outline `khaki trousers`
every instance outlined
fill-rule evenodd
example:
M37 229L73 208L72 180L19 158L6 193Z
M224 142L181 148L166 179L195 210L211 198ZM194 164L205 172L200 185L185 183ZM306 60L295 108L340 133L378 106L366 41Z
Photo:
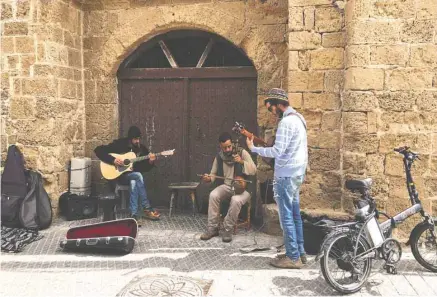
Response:
M220 216L220 202L226 199L231 199L230 204L227 215L224 220L224 227L226 231L231 231L234 227L237 222L240 211L242 206L250 200L250 194L246 191L239 195L233 195L231 187L225 184L222 184L214 189L210 194L209 198L208 217L208 229L213 230L218 229L219 220Z

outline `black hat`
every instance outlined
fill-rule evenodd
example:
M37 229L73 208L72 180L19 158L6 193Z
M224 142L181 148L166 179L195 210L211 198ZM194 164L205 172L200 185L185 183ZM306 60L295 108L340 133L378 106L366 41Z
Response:
M131 139L141 137L141 132L139 128L135 126L131 126L128 131L128 138Z
M268 92L267 97L264 101L265 105L268 102L272 101L276 101L276 103L287 102L288 104L288 95L286 91L282 89L278 88L273 88Z

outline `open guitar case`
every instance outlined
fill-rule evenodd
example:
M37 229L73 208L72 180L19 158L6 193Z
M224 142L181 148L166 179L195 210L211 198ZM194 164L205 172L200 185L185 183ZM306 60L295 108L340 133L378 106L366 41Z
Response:
M132 218L123 219L103 222L81 226L70 228L67 233L65 239L60 242L60 246L63 250L67 250L79 252L104 253L118 253L127 254L133 251L135 240L138 233L138 225L136 220Z

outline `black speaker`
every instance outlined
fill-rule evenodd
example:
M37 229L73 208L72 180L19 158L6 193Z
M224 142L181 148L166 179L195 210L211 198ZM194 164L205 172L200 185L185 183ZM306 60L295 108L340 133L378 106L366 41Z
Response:
M65 192L60 196L59 200L59 204L60 214L65 217L67 221L84 219L93 218L97 217L97 211L98 203L97 197L93 196L85 196L69 193L71 192Z
M269 178L266 182L260 183L260 193L261 199L263 204L267 204L276 203L274 199L273 184L271 180Z

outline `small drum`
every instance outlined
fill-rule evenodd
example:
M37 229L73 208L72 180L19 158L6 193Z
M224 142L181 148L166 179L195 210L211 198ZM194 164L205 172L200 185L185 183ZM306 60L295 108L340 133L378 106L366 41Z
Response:
M234 189L235 194L238 195L242 194L245 191L247 183L246 183L242 177L238 176L237 176L233 182L232 184Z

